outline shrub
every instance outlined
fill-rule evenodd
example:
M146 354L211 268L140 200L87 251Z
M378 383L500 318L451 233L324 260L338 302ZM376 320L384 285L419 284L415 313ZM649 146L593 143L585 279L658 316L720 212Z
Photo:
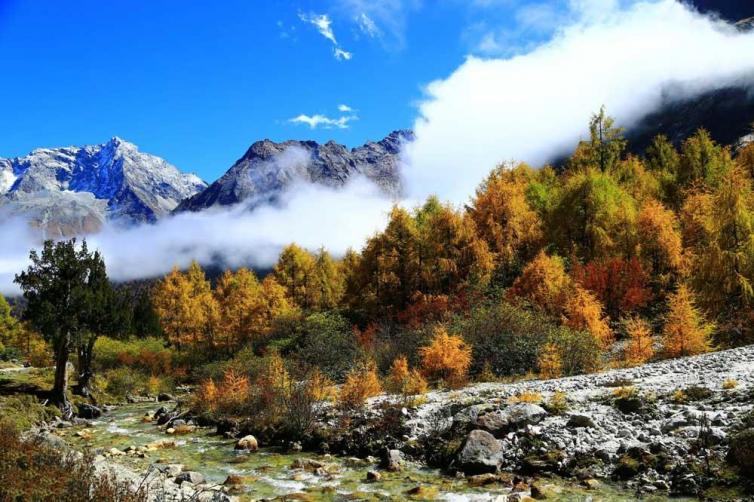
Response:
M101 377L104 379L104 390L113 397L119 398L123 398L129 395L144 393L147 389L147 378L145 375L133 368L124 366L106 371Z
M342 381L348 371L352 368L360 353L359 345L349 322L339 314L333 313L319 313L307 317L303 322L298 331L296 346L294 357L305 363L308 367L317 367L330 378L337 381Z
M739 467L743 473L749 476L754 476L754 429L749 428L742 431L731 438L731 445L729 457L733 463Z
M407 358L403 357L399 357L394 361L387 379L386 386L389 391L395 394L399 394L408 400L414 396L425 394L428 388L428 384L418 370L409 370Z
M6 422L6 426L12 426L19 430L25 430L44 421L49 421L60 415L59 408L51 406L46 406L39 402L36 397L26 394L15 395L0 397L0 417Z
M735 389L738 385L738 384L737 380L733 379L727 379L722 383L722 388L725 390L730 390Z
M382 390L374 363L370 362L354 369L346 377L345 382L341 388L338 398L339 404L342 408L349 410L361 408L368 398L378 395Z
M556 323L542 312L523 305L516 305L506 302L483 305L472 310L469 316L457 319L451 326L450 332L461 333L472 347L473 360L470 371L475 375L480 375L487 366L494 376L509 376L523 374L536 366L540 348L546 341L550 331L558 329ZM487 376L484 381L493 380Z
M598 340L588 332L582 331L577 331L566 327L562 327L550 332L548 342L556 346L561 357L562 371L564 375L571 375L594 372L601 366L602 349Z
M88 502L108 501L119 502L139 502L148 500L146 490L135 490L128 481L119 482L109 475L96 472L92 454L87 453L81 458L74 451L63 452L42 441L22 439L14 425L3 421L0 425L0 498L4 500L66 500Z
M554 343L547 343L541 350L538 362L539 371L541 379L551 379L561 377L563 367L562 360L559 349Z
M173 366L174 352L165 346L163 339L153 338L132 338L121 340L105 337L99 337L95 343L94 352L95 356L94 360L95 368L101 371L126 366L133 367L151 375L167 375L172 373Z
M466 380L472 357L472 349L460 337L449 335L444 328L436 328L435 336L430 345L420 350L423 371L428 377L436 381L442 381L453 387L462 385Z
M520 393L513 396L511 396L507 399L508 404L523 403L531 403L536 404L541 403L543 398L541 394L537 392L533 391L524 391Z
M560 391L556 391L550 398L543 406L550 413L556 415L561 415L568 411L569 407L567 399L567 393Z

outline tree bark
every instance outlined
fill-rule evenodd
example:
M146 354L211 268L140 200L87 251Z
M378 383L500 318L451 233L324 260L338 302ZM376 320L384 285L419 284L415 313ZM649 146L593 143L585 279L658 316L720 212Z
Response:
M66 333L61 339L58 344L56 356L56 360L55 377L53 389L51 393L51 401L59 407L62 413L63 419L70 419L73 415L73 408L67 397L68 377L67 366L69 358L70 342L70 333Z
M93 370L93 359L95 338L93 336L86 343L82 343L78 351L78 380L77 384L74 388L74 393L84 397L91 397L91 382L94 375Z

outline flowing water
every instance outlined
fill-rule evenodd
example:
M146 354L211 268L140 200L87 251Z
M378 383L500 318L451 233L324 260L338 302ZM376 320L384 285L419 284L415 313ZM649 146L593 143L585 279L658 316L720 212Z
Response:
M210 483L222 484L229 475L241 476L243 484L239 487L241 500L255 500L295 494L297 500L408 500L487 501L511 492L505 485L490 485L482 487L471 487L466 480L444 476L437 470L418 467L409 467L398 473L380 472L382 479L376 482L366 482L366 471L377 469L376 465L351 459L303 453L285 453L263 448L253 453L241 453L234 450L234 442L213 434L213 430L200 428L188 435L168 436L162 428L141 420L145 413L155 409L156 403L123 405L106 414L89 428L77 427L64 430L66 440L78 447L107 451L111 448L125 449L130 446L137 447L163 440L175 441L175 446L148 452L144 458L131 455L113 457L112 461L120 463L140 472L146 472L152 463L183 464L184 469L201 472ZM555 478L543 480L558 494L556 499L566 501L635 500L634 496L603 484L598 491L588 491L576 484ZM308 460L326 463L326 468L321 470L295 468L294 463ZM662 500L659 498L647 498L644 500Z

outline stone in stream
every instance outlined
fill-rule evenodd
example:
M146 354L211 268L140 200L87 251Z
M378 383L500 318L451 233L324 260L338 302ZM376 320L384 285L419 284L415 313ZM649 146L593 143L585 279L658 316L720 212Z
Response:
M86 419L92 419L99 418L102 414L101 409L96 406L89 404L83 403L78 406L78 417Z
M257 439L252 435L247 435L237 441L235 448L236 450L240 450L257 451L259 447Z
M369 482L376 482L380 481L382 477L380 473L376 471L372 470L368 471L367 470L366 479Z
M401 470L405 461L404 457L401 451L394 449L387 449L384 456L382 460L382 467L389 471L393 472L397 472Z
M175 401L175 397L172 395L168 393L160 393L157 398L157 401L160 402Z
M457 457L457 465L464 472L468 474L475 474L498 471L502 460L502 448L500 443L493 435L486 431L480 430L474 430L469 434L464 443L463 447Z

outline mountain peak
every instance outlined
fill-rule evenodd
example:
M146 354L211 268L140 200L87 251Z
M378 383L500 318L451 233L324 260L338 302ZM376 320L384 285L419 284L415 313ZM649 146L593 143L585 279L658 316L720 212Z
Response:
M250 200L255 204L276 199L293 182L300 180L331 187L341 187L353 176L362 175L373 181L387 194L397 194L400 190L398 159L400 149L405 142L413 139L413 132L404 130L399 130L376 142L370 142L350 150L341 144L331 140L321 145L314 141L301 141L291 140L279 143L266 139L254 142L244 155L219 179L202 192L182 202L175 211L197 211L216 206L227 206ZM300 155L282 155L291 148L297 148L309 155L303 163Z

